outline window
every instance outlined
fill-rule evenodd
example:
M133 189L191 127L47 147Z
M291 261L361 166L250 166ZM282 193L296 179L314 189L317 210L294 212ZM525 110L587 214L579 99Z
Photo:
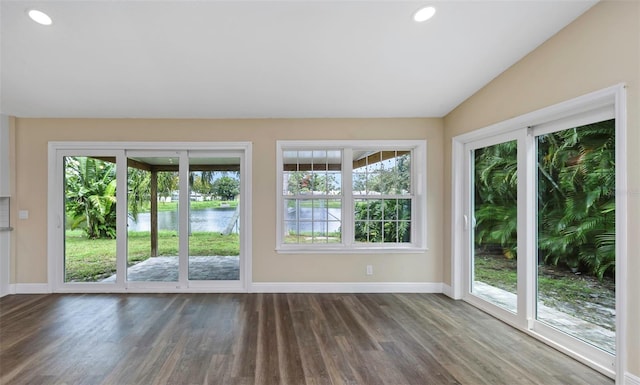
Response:
M426 145L425 141L350 141L346 142L318 141L278 141L278 250L283 252L309 250L316 251L401 250L424 250L426 216L424 195L424 175Z
M283 187L284 206L286 213L284 224L284 233L283 241L287 244L318 243L337 243L341 242L342 193L341 188L342 150L285 150L283 154Z

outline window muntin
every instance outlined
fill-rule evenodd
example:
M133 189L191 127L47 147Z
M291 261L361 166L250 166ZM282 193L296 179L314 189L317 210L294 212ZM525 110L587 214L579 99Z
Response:
M394 150L390 151L370 150L368 151L355 151L352 168L354 207L354 240L358 243L411 243L411 203L412 199L411 190L411 151L406 150L402 151Z
M283 170L284 222L284 232L283 243L288 244L316 244L341 243L342 194L341 181L342 159L342 150L313 149L311 150L291 150L283 151Z
M407 150L403 151L389 151L374 150L370 151L354 151L353 168L353 195L409 195L411 190L411 152Z
M285 199L285 210L284 217L286 218L284 223L285 231L284 243L291 244L304 244L341 243L341 209L342 203L340 199Z
M278 250L334 250L338 247L343 250L397 249L401 250L424 249L425 207L416 191L423 191L420 170L413 165L424 163L424 141L395 141L299 142L279 141L278 146L279 193L278 226Z

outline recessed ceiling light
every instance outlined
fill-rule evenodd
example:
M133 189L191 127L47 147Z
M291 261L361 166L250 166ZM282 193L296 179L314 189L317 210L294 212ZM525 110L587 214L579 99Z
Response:
M420 9L415 12L413 17L414 21L419 22L423 22L428 20L433 17L436 11L436 9L435 8L431 6L427 6Z
M34 21L39 24L47 26L52 24L52 20L50 16L49 16L45 13L41 11L33 9L32 9L28 11L28 13L29 17Z

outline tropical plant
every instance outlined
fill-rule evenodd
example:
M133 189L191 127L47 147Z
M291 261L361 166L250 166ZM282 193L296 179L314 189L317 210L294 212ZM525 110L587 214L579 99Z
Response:
M561 263L576 268L581 265L600 278L607 272L613 273L615 266L615 149L614 120L609 120L538 137L538 165L539 169L538 188L539 216L538 229L539 247L546 262L553 264Z
M574 268L582 267L601 279L606 274L613 274L615 267L615 151L614 120L609 120L539 136L537 141L538 167L538 216L538 247L540 261L552 265L562 265ZM475 191L476 247L483 248L500 245L506 257L516 257L517 199L517 166L516 145L514 141L483 148L475 151Z
M475 239L476 247L486 247L490 248L500 245L504 255L508 258L517 258L517 141L511 141L475 150L474 200L476 228Z
M355 240L358 242L379 242L402 243L410 242L410 225L411 211L409 199L365 199L356 201L355 208Z
M65 157L65 194L67 215L71 220L70 229L82 228L89 239L102 238L115 238L116 234L116 171L114 163L90 157Z

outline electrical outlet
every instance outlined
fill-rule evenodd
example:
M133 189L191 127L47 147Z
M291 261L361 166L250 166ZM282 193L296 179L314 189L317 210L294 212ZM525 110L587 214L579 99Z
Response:
M366 275L373 275L373 266L371 265L367 265L366 268Z

